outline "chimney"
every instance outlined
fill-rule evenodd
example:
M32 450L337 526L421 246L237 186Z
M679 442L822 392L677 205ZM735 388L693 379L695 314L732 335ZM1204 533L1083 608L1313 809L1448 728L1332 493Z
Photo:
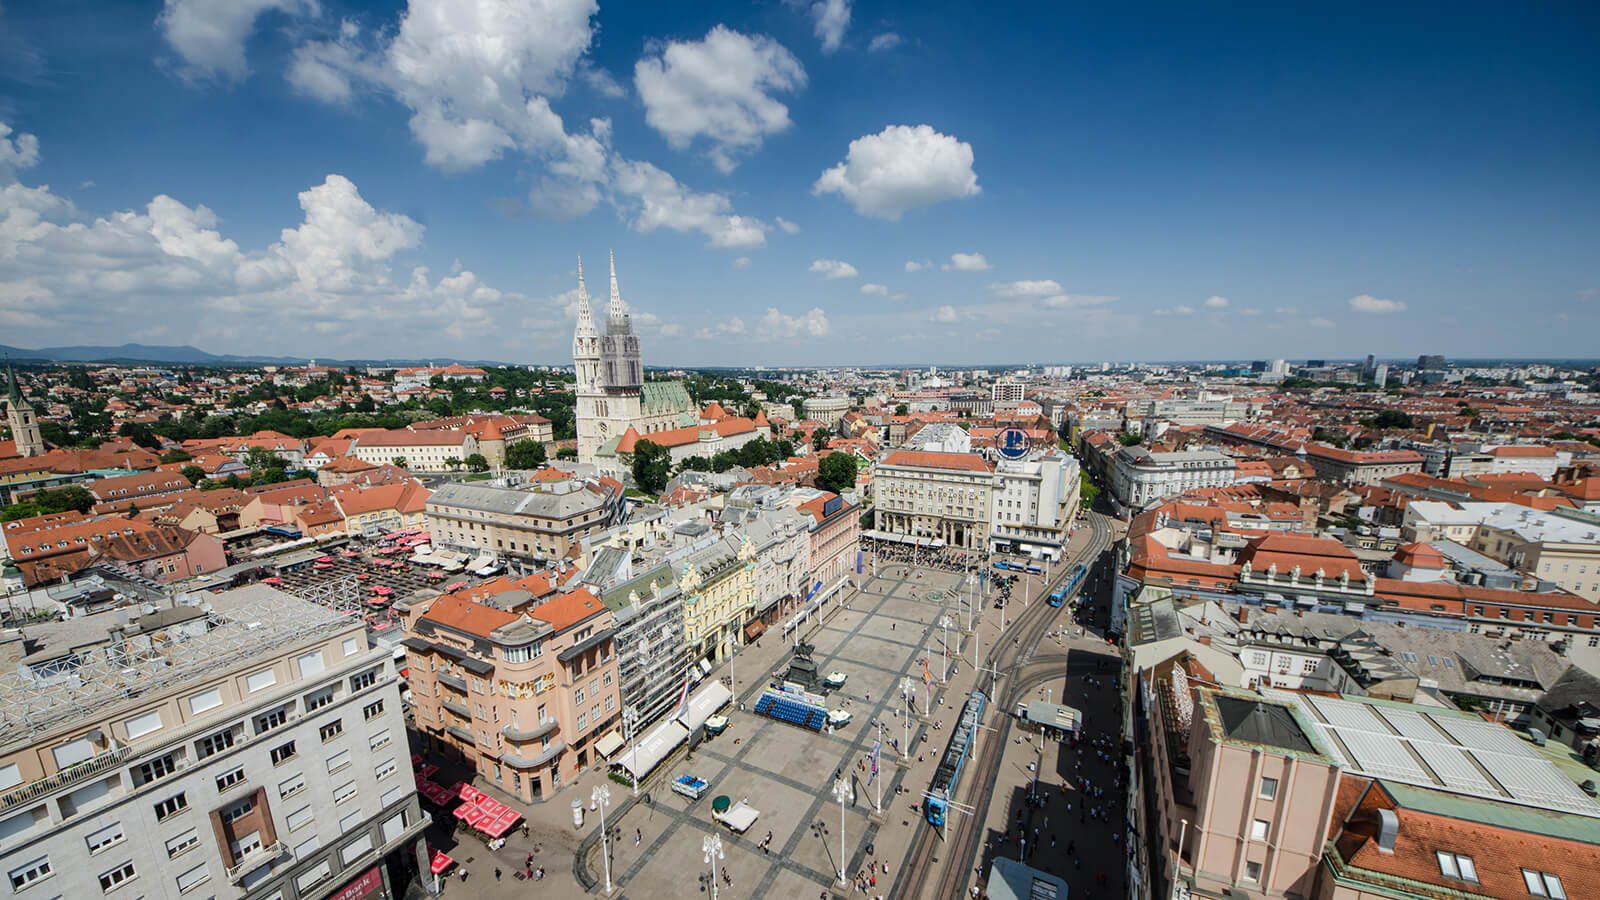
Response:
M1393 810L1389 809L1378 809L1379 830L1377 838L1379 852L1385 854L1393 854L1398 828L1398 819Z
M1248 622L1249 618L1249 612L1248 608L1241 606L1237 612L1237 618L1240 624L1244 624Z

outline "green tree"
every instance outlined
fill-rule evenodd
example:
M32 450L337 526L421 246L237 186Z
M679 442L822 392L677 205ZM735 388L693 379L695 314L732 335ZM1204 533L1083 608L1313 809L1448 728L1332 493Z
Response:
M1080 470L1080 508L1091 509L1094 505L1101 491L1091 480L1087 472Z
M524 440L513 443L506 448L506 464L508 468L517 469L535 469L545 464L547 460L546 450L542 442L534 440Z
M464 462L470 471L475 472L483 472L488 470L489 466L488 460L481 453L473 453L466 457Z
M407 458L400 456L396 456L391 459L391 463L396 466L402 468L408 468Z
M899 403L894 410L894 415L899 416L904 416L909 415L909 405L905 403Z
M1373 427L1381 429L1395 428L1404 429L1410 429L1414 427L1413 417L1407 413L1399 410L1382 410L1372 421Z
M834 452L820 460L816 482L819 489L839 493L855 488L857 469L853 454L845 452Z
M814 451L819 452L827 448L830 437L830 433L826 428L820 427L813 431L811 438Z
M205 478L206 474L203 468L197 465L190 465L182 468L181 473L192 485L197 484Z
M669 477L671 464L670 452L667 448L648 440L641 440L636 443L633 453L631 469L635 483L639 489L653 495L659 494L665 487Z
M788 459L794 455L795 449L792 441L785 439L779 439L773 443L775 461L781 462Z
M711 461L705 457L701 456L694 456L683 459L679 465L679 471L693 471L706 472L711 471L712 465Z
M462 464L462 460L456 457L452 456L445 461L446 466L452 471L458 470Z
M561 460L576 459L578 454L576 447L562 447L557 449L557 459Z
M1142 432L1131 430L1127 430L1118 434L1118 441L1124 446L1131 447L1139 444L1142 440Z
M161 456L159 460L163 463L187 462L193 458L191 454L180 448L174 448Z

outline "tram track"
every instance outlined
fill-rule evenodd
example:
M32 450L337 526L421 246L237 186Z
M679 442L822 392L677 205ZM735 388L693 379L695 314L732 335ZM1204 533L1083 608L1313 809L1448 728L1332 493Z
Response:
M984 814L998 780L1005 746L1010 737L1013 719L1009 712L1020 698L1065 670L1068 654L1033 655L1048 626L1060 608L1050 606L1046 599L1050 590L1080 563L1091 565L1112 545L1112 529L1104 517L1092 512L1088 520L1095 533L1087 549L1069 562L1057 582L1052 582L1026 610L1002 632L985 658L984 671L991 671L989 706L1002 714L994 721L992 739L979 741L978 750L969 761L962 797L980 799L983 804L981 810L975 802L970 814L947 811L944 831L922 819L891 900L953 900L962 897L982 835ZM935 878L932 890L928 890L930 878Z

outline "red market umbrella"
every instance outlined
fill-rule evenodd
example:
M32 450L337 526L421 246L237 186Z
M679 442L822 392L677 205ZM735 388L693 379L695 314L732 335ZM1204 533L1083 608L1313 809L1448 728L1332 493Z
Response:
M331 556L322 556L317 559L316 562L323 563L330 563L334 562L334 558Z
M269 577L262 579L262 583L275 585L283 583L281 579L277 577Z
M431 872L436 875L442 874L456 863L452 858L441 851L434 850L432 855L430 866Z

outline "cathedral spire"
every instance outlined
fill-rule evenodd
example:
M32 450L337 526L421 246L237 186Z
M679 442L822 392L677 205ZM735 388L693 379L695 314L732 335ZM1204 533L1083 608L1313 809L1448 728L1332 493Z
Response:
M583 274L581 254L578 258L578 302L577 323L575 337L583 337L596 335L591 309Z
M22 401L19 385L17 380L8 354L7 353L5 358L8 380L8 389L7 396L11 408L16 409Z
M628 324L626 309L620 297L615 268L614 249L610 254L610 294L608 310L608 333L617 334L625 333Z

